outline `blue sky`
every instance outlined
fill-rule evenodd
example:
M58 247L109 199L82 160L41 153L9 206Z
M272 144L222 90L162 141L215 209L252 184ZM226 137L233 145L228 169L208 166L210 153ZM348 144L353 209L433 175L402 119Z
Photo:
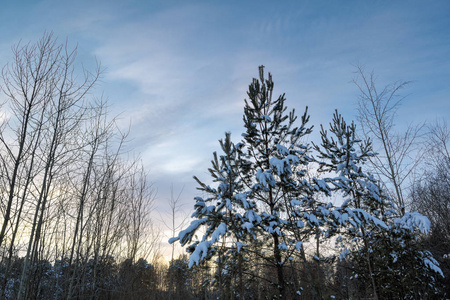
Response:
M185 185L183 197L191 209L196 185L191 176L207 180L207 170L213 151L219 149L218 139L223 137L225 131L231 131L236 142L243 131L242 121L243 105L248 85L258 73L258 66L262 64L273 74L276 94L286 93L287 105L301 113L307 104L310 108L311 124L317 126L330 121L334 109L339 109L347 119L355 119L358 90L352 83L356 64L363 64L368 71L374 70L380 87L390 82L400 80L413 82L402 93L407 96L399 112L398 125L450 117L450 1L96 1L63 1L59 0L39 1L2 0L0 12L0 65L4 65L11 57L11 46L19 41L36 41L46 31L52 31L63 42L67 37L71 45L78 45L78 62L90 68L97 58L107 70L95 92L109 98L114 113L121 113L121 125L126 126L131 122L131 145L140 153L158 190L158 207L163 210L171 182L178 189Z

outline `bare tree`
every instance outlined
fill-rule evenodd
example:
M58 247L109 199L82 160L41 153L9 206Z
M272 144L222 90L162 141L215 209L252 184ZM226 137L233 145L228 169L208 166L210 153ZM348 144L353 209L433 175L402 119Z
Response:
M412 202L413 208L424 214L431 222L433 230L438 231L445 241L450 240L450 152L448 146L450 142L450 131L445 120L442 120L428 126L428 151L429 155L426 160L426 163L421 173L421 176L417 178L411 190Z
M98 159L99 153L112 134L112 130L114 125L114 120L110 121L106 118L107 114L107 108L106 103L102 100L94 105L90 110L90 117L84 132L80 134L80 142L79 149L82 154L81 157L80 168L82 171L79 177L81 181L72 185L76 191L76 214L76 218L75 227L72 239L72 244L70 248L69 267L71 267L76 253L77 262L81 251L86 226L89 226L90 220L93 214L87 209L87 221L85 218L86 208L90 199L91 191L95 183L92 179L92 174ZM77 272L73 272L68 291L68 295L71 295L72 286ZM92 206L96 207L95 201ZM88 252L85 257L89 256Z
M152 254L154 263L160 255L160 232L151 221L154 197L154 191L140 160L127 158L123 149L128 133L120 131L114 118L110 118L106 100L91 101L88 96L100 75L100 66L92 73L75 69L76 49L70 50L67 43L59 44L52 34L46 34L37 42L13 47L14 60L2 70L2 91L6 96L0 127L0 197L0 247L3 251L0 262L2 271L0 298L30 299L53 298L99 298L119 291L112 283L116 277L117 263L130 257L135 271L150 269L145 259Z
M184 189L184 185L180 190L176 196L175 193L173 183L170 188L170 198L168 202L169 207L170 211L169 210L170 218L170 224L161 217L162 221L166 228L170 230L171 237L175 236L177 232L183 228L187 223L188 219L188 215L182 211L182 200L181 196ZM171 255L171 265L174 260L175 250L175 244L172 244Z
M432 158L434 163L437 167L441 165L441 161L444 160L450 161L450 129L448 126L447 122L444 118L443 120L437 120L435 123L428 126L429 131L427 135L429 138L429 150L432 154Z
M2 91L6 96L10 104L14 123L5 124L13 136L6 137L1 129L0 140L4 151L2 155L2 166L4 174L8 181L6 205L3 215L3 221L0 233L0 247L3 243L7 227L11 217L12 209L18 187L19 169L27 158L34 153L31 149L36 150L36 143L39 139L42 127L44 108L48 98L47 81L49 77L53 76L55 71L52 62L59 54L61 49L56 48L54 42L49 38L43 38L38 45L27 44L23 46L19 44L13 48L14 62L4 67L2 73L3 86ZM38 120L34 119L36 115L41 116Z
M154 210L155 192L148 180L147 175L142 165L137 165L132 171L129 181L129 199L128 203L129 209L129 215L127 221L127 225L128 227L126 239L128 244L127 258L134 262L139 251L142 246L142 239L144 237L144 229L151 227L150 213Z
M423 125L409 125L403 133L399 134L394 130L395 124L395 120L399 106L404 98L398 96L398 92L408 84L408 82L396 82L386 86L382 90L378 90L375 84L375 77L373 73L366 74L361 66L357 66L357 72L358 78L354 79L354 82L360 91L358 103L358 117L361 127L363 135L373 141L375 149L380 154L370 160L375 171L390 192L390 195L394 200L400 212L404 215L407 202L405 199L405 190L408 179L420 162L420 158L421 154L417 151L418 147L418 141Z
M30 262L35 258L38 252L44 218L47 209L52 182L57 175L60 165L64 165L65 161L70 159L69 154L72 146L71 140L76 133L84 115L84 107L80 105L88 91L92 88L99 76L100 68L93 75L85 71L83 80L80 84L75 78L73 65L76 55L76 50L69 50L67 44L57 45L55 40L51 34L45 34L43 38L35 45L28 44L15 53L16 57L16 64L14 68L22 71L13 75L14 80L8 89L14 98L27 103L30 97L28 92L39 95L44 103L43 107L45 122L44 129L48 134L44 136L42 148L43 154L42 160L43 168L40 178L40 186L36 186L36 200L31 228L31 232L27 248L18 297L19 300L27 297L27 290ZM5 219L9 219L7 213Z
M431 234L424 238L424 242L428 250L431 251L438 262L445 278L438 278L441 284L441 298L450 294L450 285L447 278L450 276L450 266L448 263L448 257L450 246L450 155L449 147L450 139L450 130L445 119L437 121L433 124L428 125L427 140L427 155L424 160L425 161L419 173L418 172L410 192L412 203L412 208L418 211L427 217L431 223Z

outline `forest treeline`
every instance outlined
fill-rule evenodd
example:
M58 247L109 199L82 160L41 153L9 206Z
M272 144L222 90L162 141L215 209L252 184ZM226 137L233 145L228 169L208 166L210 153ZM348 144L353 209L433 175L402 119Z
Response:
M220 142L222 154L214 153L209 179L204 182L197 178L201 197L195 199L193 220L187 228L175 233L175 222L171 228L176 240L187 246L188 253L165 263L157 255L162 232L155 227L153 218L155 191L140 160L133 158L126 146L128 133L120 129L108 110L107 101L95 98L93 89L103 73L100 65L93 71L77 68L76 50L58 42L51 34L45 34L38 42L17 45L12 48L13 58L2 70L1 86L2 96L0 138L0 214L0 299L301 299L400 298L411 299L444 297L450 295L450 288L444 276L450 276L450 158L448 148L450 133L444 122L429 126L410 126L400 135L394 132L395 111L399 103L396 95L404 83L389 86L377 92L372 76L359 69L360 81L354 81L360 89L358 130L354 122L347 124L342 116L336 111L329 128L321 128L321 143L309 145L304 141L312 130L306 110L298 121L294 111L287 112L284 95L272 100L273 78L264 79L264 69L260 67L260 80L253 79L244 108L244 131L242 143L234 144L229 133ZM173 219L179 202L172 199Z

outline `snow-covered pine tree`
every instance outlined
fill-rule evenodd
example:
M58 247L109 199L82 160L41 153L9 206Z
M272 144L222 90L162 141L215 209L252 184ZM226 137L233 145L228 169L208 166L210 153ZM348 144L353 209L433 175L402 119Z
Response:
M287 113L284 94L274 100L272 96L274 84L270 72L267 81L264 77L264 66L259 66L260 80L256 79L250 84L248 94L249 99L245 101L244 114L244 125L246 132L242 134L244 140L236 146L241 156L241 169L242 182L247 191L248 199L255 203L255 207L247 207L244 214L245 221L243 226L249 232L251 237L267 240L269 251L260 254L271 263L277 274L278 297L292 297L299 289L293 289L287 290L288 284L283 270L286 262L298 257L306 261L303 244L305 236L300 233L307 227L312 233L314 228L324 223L318 215L327 209L318 209L314 204L314 194L320 191L329 194L328 185L323 181L316 179L308 180L307 171L307 165L314 160L309 156L310 147L302 142L302 138L311 133L313 127L307 127L309 116L306 109L300 120L300 126L296 126L297 117L294 110ZM317 297L316 288L312 287L312 293Z
M378 231L374 231L371 236L372 252L374 259L374 272L379 291L379 297L382 299L419 299L438 298L438 277L444 277L438 263L433 257L431 253L425 249L422 243L422 237L429 232L429 220L424 216L416 212L406 212L404 216L400 217L399 213L397 212L387 218L388 230Z
M195 210L191 217L195 218L185 230L180 231L179 235L170 239L169 244L179 240L182 246L192 242L194 235L198 232L202 225L206 225L206 231L203 235L201 241L194 241L194 243L188 246L187 251L191 253L189 259L189 267L199 264L202 260L207 259L218 253L223 253L223 250L218 245L223 237L232 235L229 242L233 243L238 252L243 247L241 241L245 236L245 231L242 227L243 222L242 217L237 211L248 207L252 207L255 205L247 200L246 193L240 193L242 190L242 184L239 175L239 169L240 161L238 153L235 146L231 141L230 133L226 133L225 140L219 140L223 153L219 158L216 152L213 153L212 167L208 169L213 181L218 184L216 188L210 186L204 183L194 176L199 185L198 189L208 196L208 198L196 197Z
M284 94L273 100L272 96L274 84L270 72L266 81L264 77L264 66L259 67L260 80L256 79L250 84L248 93L249 101L245 100L244 115L244 123L245 131L242 142L234 146L229 139L229 134L221 144L224 154L218 158L216 153L209 170L214 182L218 184L217 188L211 187L196 179L200 185L200 190L209 195L207 199L197 197L192 221L189 227L179 233L178 237L170 239L171 244L179 239L182 246L192 242L194 235L202 225L206 226L206 231L200 241L194 241L188 248L191 266L218 253L220 237L233 236L229 239L236 254L248 248L247 244L252 245L264 243L266 250L258 253L259 259L268 262L276 273L278 279L272 283L279 291L273 295L276 299L291 297L300 292L300 287L288 283L284 272L285 264L298 258L306 263L306 258L303 245L308 233L314 234L315 228L323 223L323 217L329 214L329 205L315 206L314 193L322 192L328 195L330 190L325 181L314 178L310 180L307 173L307 165L314 160L309 156L310 147L302 143L302 138L311 133L312 127L307 127L309 116L306 109L300 120L300 126L296 126L297 117L294 110L287 113ZM312 294L317 298L316 289L311 285Z
M393 298L404 297L413 299L426 297L433 290L434 276L441 274L436 262L428 251L421 251L410 242L417 239L419 233L427 233L429 221L425 217L417 213L406 213L403 217L399 218L393 202L387 197L374 177L364 172L363 167L368 158L376 155L372 150L372 146L369 140L362 141L356 138L356 127L354 123L347 125L342 116L336 110L330 129L331 137L328 136L328 132L322 128L321 133L322 141L321 146L313 145L319 154L320 162L320 170L329 173L337 173L338 176L332 179L335 191L341 191L345 202L330 214L336 224L343 227L346 240L341 258L348 254L353 263L355 275L371 283L374 298ZM422 292L417 293L417 286L421 287ZM365 264L365 268L357 267ZM409 279L407 284L405 278Z
M381 191L373 177L363 172L362 166L367 159L375 155L369 140L363 141L356 138L356 126L353 122L349 126L336 110L330 128L331 137L328 136L328 131L321 127L321 146L315 145L315 149L319 153L320 165L320 171L331 173L337 173L338 176L332 179L334 190L342 192L344 202L341 207L334 210L332 215L336 222L342 226L350 225L348 232L354 245L345 245L349 248L355 245L362 244L362 250L372 288L374 298L378 300L378 293L373 270L374 266L370 241L371 231L376 228L387 229L387 225L379 218L380 214L389 204L384 202L385 198L381 196Z
M208 170L216 187L212 187L204 183L194 175L194 178L199 185L198 190L202 191L206 198L200 197L195 198L194 212L191 217L195 218L188 227L180 232L178 236L170 239L169 244L179 240L182 246L188 245L187 250L190 254L189 261L189 268L206 260L216 256L217 270L217 283L223 295L234 293L244 293L245 289L242 269L245 264L244 256L246 251L243 247L248 233L243 224L246 220L240 213L256 205L252 202L247 200L247 193L243 191L239 170L241 162L237 149L231 140L231 133L226 132L224 140L219 140L223 154L219 156L214 151L211 166ZM229 291L232 285L238 285L238 291ZM201 231L202 239L198 241L195 235ZM202 232L202 227L206 227L206 232ZM234 279L230 279L231 275L236 275Z

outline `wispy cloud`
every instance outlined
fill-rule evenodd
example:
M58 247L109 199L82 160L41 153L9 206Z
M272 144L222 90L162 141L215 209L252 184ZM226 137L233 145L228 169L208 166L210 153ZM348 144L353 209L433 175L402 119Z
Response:
M449 106L450 31L444 30L450 26L450 20L447 16L450 6L449 1L435 1L427 3L415 0L410 6L400 2L370 2L352 1L347 5L334 1L297 1L254 3L194 3L155 1L74 1L68 4L52 0L47 0L28 5L28 9L1 10L0 15L6 21L8 16L21 13L25 20L37 20L31 25L26 22L0 27L3 39L0 43L0 59L18 37L38 39L44 29L54 30L56 35L80 43L80 53L86 57L97 56L107 68L101 88L112 103L114 112L121 112L121 125L125 127L132 123L131 142L141 153L163 195L172 182L178 184L191 183L184 191L190 198L195 192L191 176L205 174L213 151L219 148L217 141L225 131L231 131L234 141L239 140L242 130L242 108L247 88L259 65L263 64L274 74L276 95L286 92L288 106L296 109L299 114L308 104L312 116L311 122L316 125L329 122L333 109L338 108L349 118L354 117L354 107L357 91L351 83L353 63L362 63L379 75L381 85L396 80L413 80L401 120L431 119L435 116L448 116Z

